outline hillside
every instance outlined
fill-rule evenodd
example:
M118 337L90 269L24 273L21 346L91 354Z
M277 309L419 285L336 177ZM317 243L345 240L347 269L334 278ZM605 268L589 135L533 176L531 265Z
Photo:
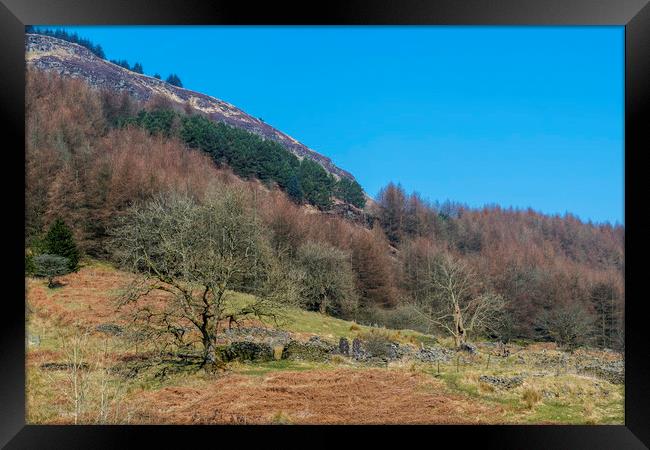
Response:
M422 424L591 424L623 424L623 386L619 383L621 354L589 350L567 353L549 345L511 345L507 356L489 342L479 343L475 354L453 351L450 341L411 331L372 328L290 307L282 324L250 321L219 337L224 348L268 349L268 356L256 351L241 352L216 374L203 374L189 356L157 356L155 342L133 340L128 312L115 310L116 295L132 276L105 264L89 261L79 272L61 277L62 287L50 290L42 279L27 278L27 307L30 313L27 325L27 423L34 424L108 423L243 424L374 424L397 423ZM337 348L340 339L361 340L363 354L343 353ZM399 351L400 356L379 352L377 343L388 343ZM165 297L151 297L151 305L161 304ZM247 296L234 293L237 301L247 301ZM270 353L279 346L282 352Z
M548 215L533 210L434 202L389 181L371 202L351 175L287 135L223 101L173 85L182 83L170 75L167 82L144 75L141 63L108 62L99 44L59 31L56 37L28 33L26 42L25 151L25 259L28 423L375 424L387 423L540 424L623 424L625 327L624 226L585 222L570 214Z
M125 92L134 98L144 102L156 96L162 97L182 106L204 113L213 120L243 129L279 143L300 158L309 158L320 164L330 173L338 177L344 177L354 180L353 175L335 165L329 158L318 153L288 135L226 102L204 94L174 86L152 77L136 73L98 57L89 50L79 45L52 37L38 34L26 34L26 60L27 66L73 78L83 79L92 88L109 90L115 92Z

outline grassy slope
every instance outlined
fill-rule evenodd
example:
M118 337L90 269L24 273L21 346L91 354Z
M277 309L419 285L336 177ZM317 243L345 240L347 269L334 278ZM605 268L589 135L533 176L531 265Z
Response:
M104 264L92 263L78 273L63 277L65 287L49 290L42 280L28 279L26 283L28 304L31 310L27 332L40 337L40 345L28 347L27 380L28 423L74 422L74 381L88 392L77 412L79 422L123 422L144 420L133 411L133 401L148 395L168 394L167 389L194 389L198 392L211 392L224 376L244 377L241 382L251 390L260 389L274 373L300 374L308 378L300 385L312 391L300 395L318 397L318 386L323 385L322 373L366 373L369 369L342 357L326 363L281 360L263 363L231 363L226 375L210 375L192 370L179 370L162 362L145 369L135 378L125 379L105 370L119 365L148 349L146 343L134 344L119 338L92 332L85 337L81 347L82 357L90 366L90 370L78 372L76 379L68 370L50 371L39 368L42 363L70 361L73 355L74 331L79 324L92 328L101 323L120 323L121 317L116 315L112 297L127 279L126 275ZM409 416L409 420L426 420L427 404L434 401L427 396L444 396L446 402L455 405L444 417L454 418L454 412L466 411L457 420L462 420L471 411L469 419L485 422L510 423L623 423L623 387L569 373L552 373L553 367L530 365L538 353L522 350L527 362L523 363L514 355L508 358L488 358L485 353L439 365L410 362L392 363L377 373L398 378L385 380L387 386L397 386L415 376L420 381L407 392L395 393L396 398L413 396L414 405L423 404L421 416ZM302 337L315 334L334 341L343 336L353 338L372 329L351 322L297 309L288 309L281 327ZM549 373L542 377L528 376L522 386L508 391L495 390L477 380L483 374L507 376L545 370ZM309 410L309 405L298 405L289 396L271 404L286 402L286 411L269 410L267 415L270 422L275 420L301 422L300 408ZM435 342L435 338L408 330L387 330L393 340L414 344ZM363 410L364 398L355 398L359 385L349 385L350 394ZM373 411L371 391L368 395L368 411ZM237 293L234 301L247 301L246 296ZM250 408L274 408L265 403ZM336 421L335 416L323 416L322 420ZM223 395L228 395L227 387L219 385ZM431 420L442 420L440 415L431 414ZM389 389L378 381L377 390ZM152 397L163 405L165 398ZM380 415L367 420L385 420Z

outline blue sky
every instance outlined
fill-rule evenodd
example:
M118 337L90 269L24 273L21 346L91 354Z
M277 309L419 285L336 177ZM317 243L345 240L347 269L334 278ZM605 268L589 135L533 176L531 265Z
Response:
M185 87L223 99L258 117L332 159L339 166L353 173L365 190L373 196L389 181L401 182L408 191L416 190L429 200L456 200L476 207L489 204L533 209L551 214L571 212L582 219L623 223L624 185L624 27L158 27L65 27L102 45L108 58L142 62L146 74L160 73L165 78L171 71L179 74Z

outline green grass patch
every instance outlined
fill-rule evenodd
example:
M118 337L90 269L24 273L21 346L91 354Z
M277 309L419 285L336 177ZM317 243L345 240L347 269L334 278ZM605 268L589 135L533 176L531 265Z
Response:
M236 362L229 364L229 368L232 372L245 375L256 376L264 376L271 372L282 371L305 371L317 369L332 369L336 368L332 364L307 361L280 360L278 361L258 362L254 363L240 362Z

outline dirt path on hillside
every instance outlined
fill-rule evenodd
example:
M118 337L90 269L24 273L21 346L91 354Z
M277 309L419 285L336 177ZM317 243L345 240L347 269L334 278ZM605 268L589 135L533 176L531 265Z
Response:
M157 391L138 394L132 406L135 411L134 422L154 423L213 424L257 424L280 423L307 424L456 424L495 423L504 412L501 408L476 402L461 396L444 393L441 383L424 375L389 369L337 369L296 372L274 372L263 377L236 375L229 375L202 388L168 387Z

